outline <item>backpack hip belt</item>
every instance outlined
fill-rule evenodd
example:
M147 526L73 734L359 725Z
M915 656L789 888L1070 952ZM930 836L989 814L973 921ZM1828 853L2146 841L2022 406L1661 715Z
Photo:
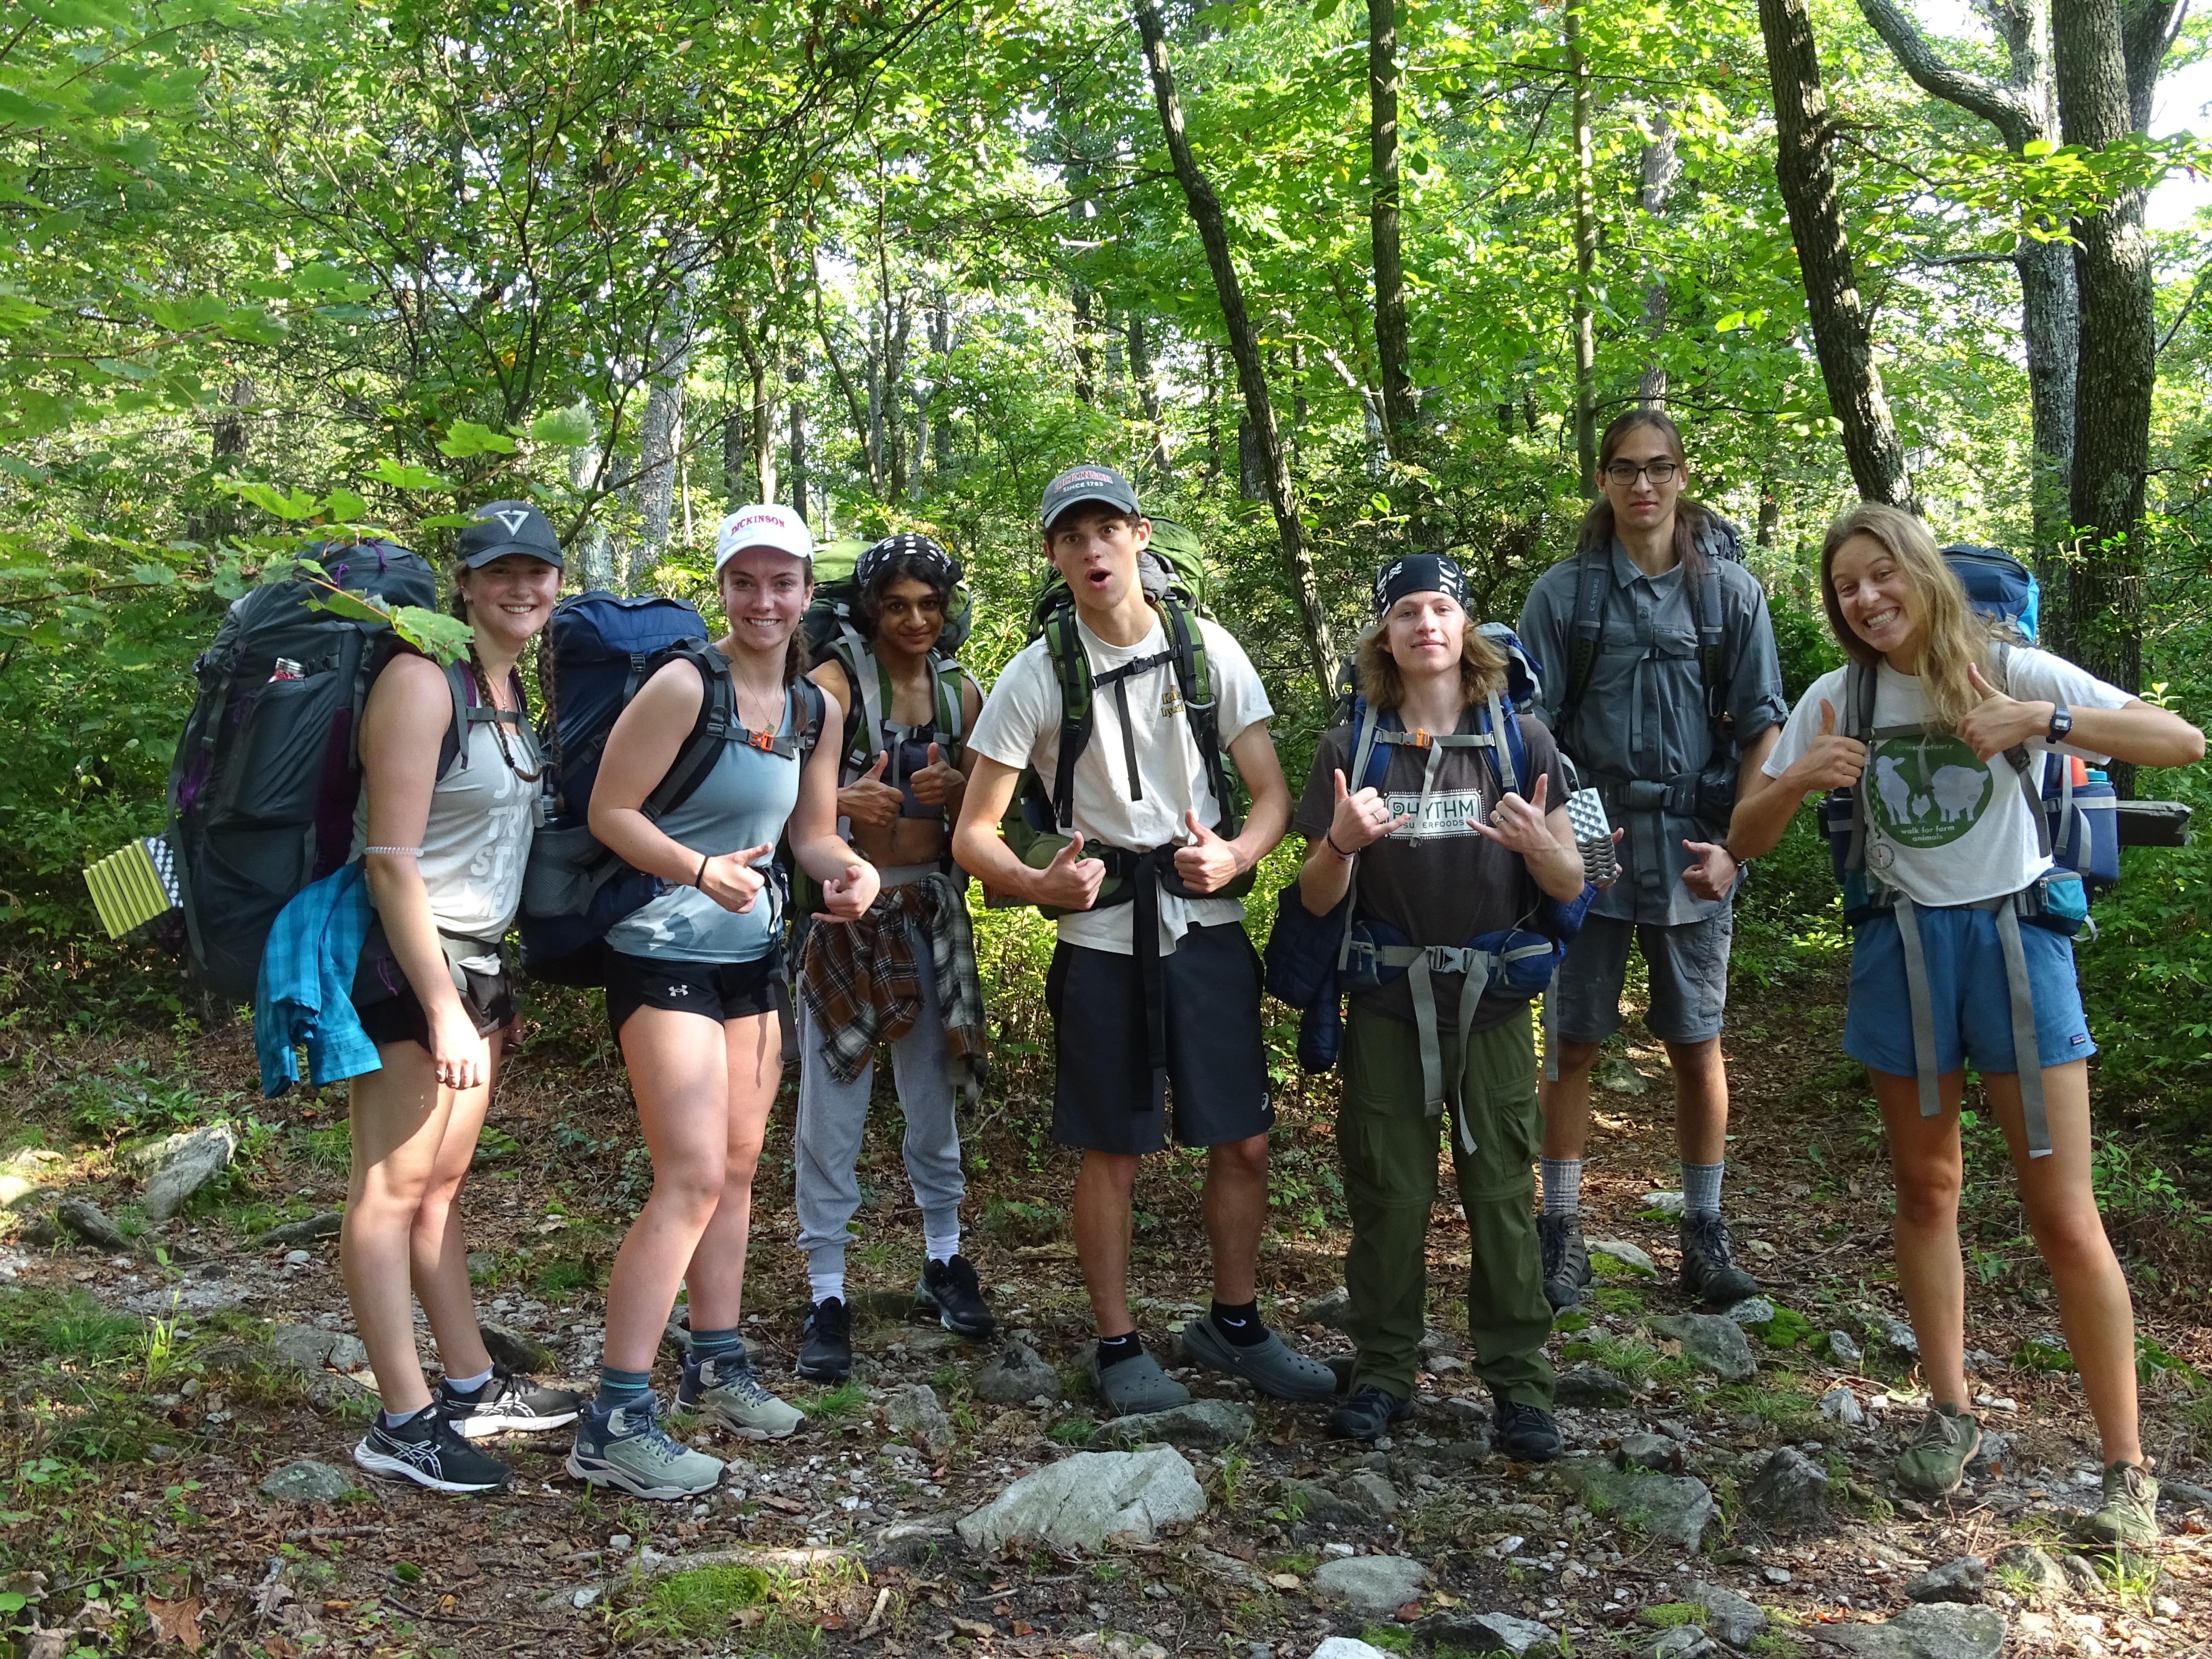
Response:
M1200 893L1185 885L1176 871L1173 858L1183 843L1170 842L1144 851L1085 844L1085 856L1096 855L1119 884L1114 893L1095 902L1088 915L1127 903L1133 905L1131 944L1138 963L1146 1012L1148 1060L1157 1085L1164 1081L1167 1064L1164 978L1158 939L1160 892L1194 900L1226 896L1221 892ZM1151 1109L1149 1098L1140 1109Z

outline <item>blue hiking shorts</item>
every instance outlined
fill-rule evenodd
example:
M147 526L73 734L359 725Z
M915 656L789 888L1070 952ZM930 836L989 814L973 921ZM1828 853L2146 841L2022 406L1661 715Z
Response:
M1993 914L1966 907L1934 908L1914 907L1927 969L1939 1076L1958 1070L1966 1060L1983 1073L2017 1073L2006 964ZM1845 1053L1876 1071L1911 1078L1917 1071L1902 941L1895 914L1885 911L1858 925L1855 933L1844 1046ZM2039 1066L2048 1067L2085 1058L2097 1052L2087 1028L2075 975L2071 939L2043 927L2022 923L2020 932L2034 1008Z

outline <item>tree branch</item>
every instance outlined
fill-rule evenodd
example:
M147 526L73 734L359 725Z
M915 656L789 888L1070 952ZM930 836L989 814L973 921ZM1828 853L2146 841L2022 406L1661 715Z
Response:
M2037 136L2033 111L2017 92L1944 62L1895 0L1858 0L1862 12L1912 80L1929 94L1978 116L1995 126L2015 152Z

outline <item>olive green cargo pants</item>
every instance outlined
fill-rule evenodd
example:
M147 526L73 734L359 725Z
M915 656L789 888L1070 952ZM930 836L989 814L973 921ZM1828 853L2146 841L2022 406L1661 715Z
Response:
M1427 1231L1437 1187L1439 1134L1448 1130L1471 1251L1467 1309L1477 1373L1494 1391L1514 1401L1551 1409L1555 1376L1544 1351L1553 1315L1542 1287L1540 1244L1533 1210L1533 1170L1540 1131L1532 1024L1527 1012L1469 1038L1462 1076L1464 1110L1474 1151L1468 1151L1449 1107L1441 1119L1425 1115L1418 1034L1413 1024L1354 1007L1348 1020L1337 1135L1352 1233L1345 1267L1349 1332L1358 1350L1353 1387L1372 1382L1404 1399L1412 1396L1425 1316ZM1458 1057L1456 1036L1448 1029L1440 1034L1447 1075Z

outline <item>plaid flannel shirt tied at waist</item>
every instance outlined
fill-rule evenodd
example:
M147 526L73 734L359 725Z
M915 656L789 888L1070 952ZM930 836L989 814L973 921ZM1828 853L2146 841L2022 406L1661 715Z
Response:
M834 1078L847 1084L857 1077L879 1044L901 1039L912 1030L922 1009L918 938L928 940L949 1074L973 1103L981 1096L986 1073L982 995L973 949L972 929L964 899L950 877L939 872L918 882L883 890L864 916L848 924L817 924L810 929L801 968L800 989Z

